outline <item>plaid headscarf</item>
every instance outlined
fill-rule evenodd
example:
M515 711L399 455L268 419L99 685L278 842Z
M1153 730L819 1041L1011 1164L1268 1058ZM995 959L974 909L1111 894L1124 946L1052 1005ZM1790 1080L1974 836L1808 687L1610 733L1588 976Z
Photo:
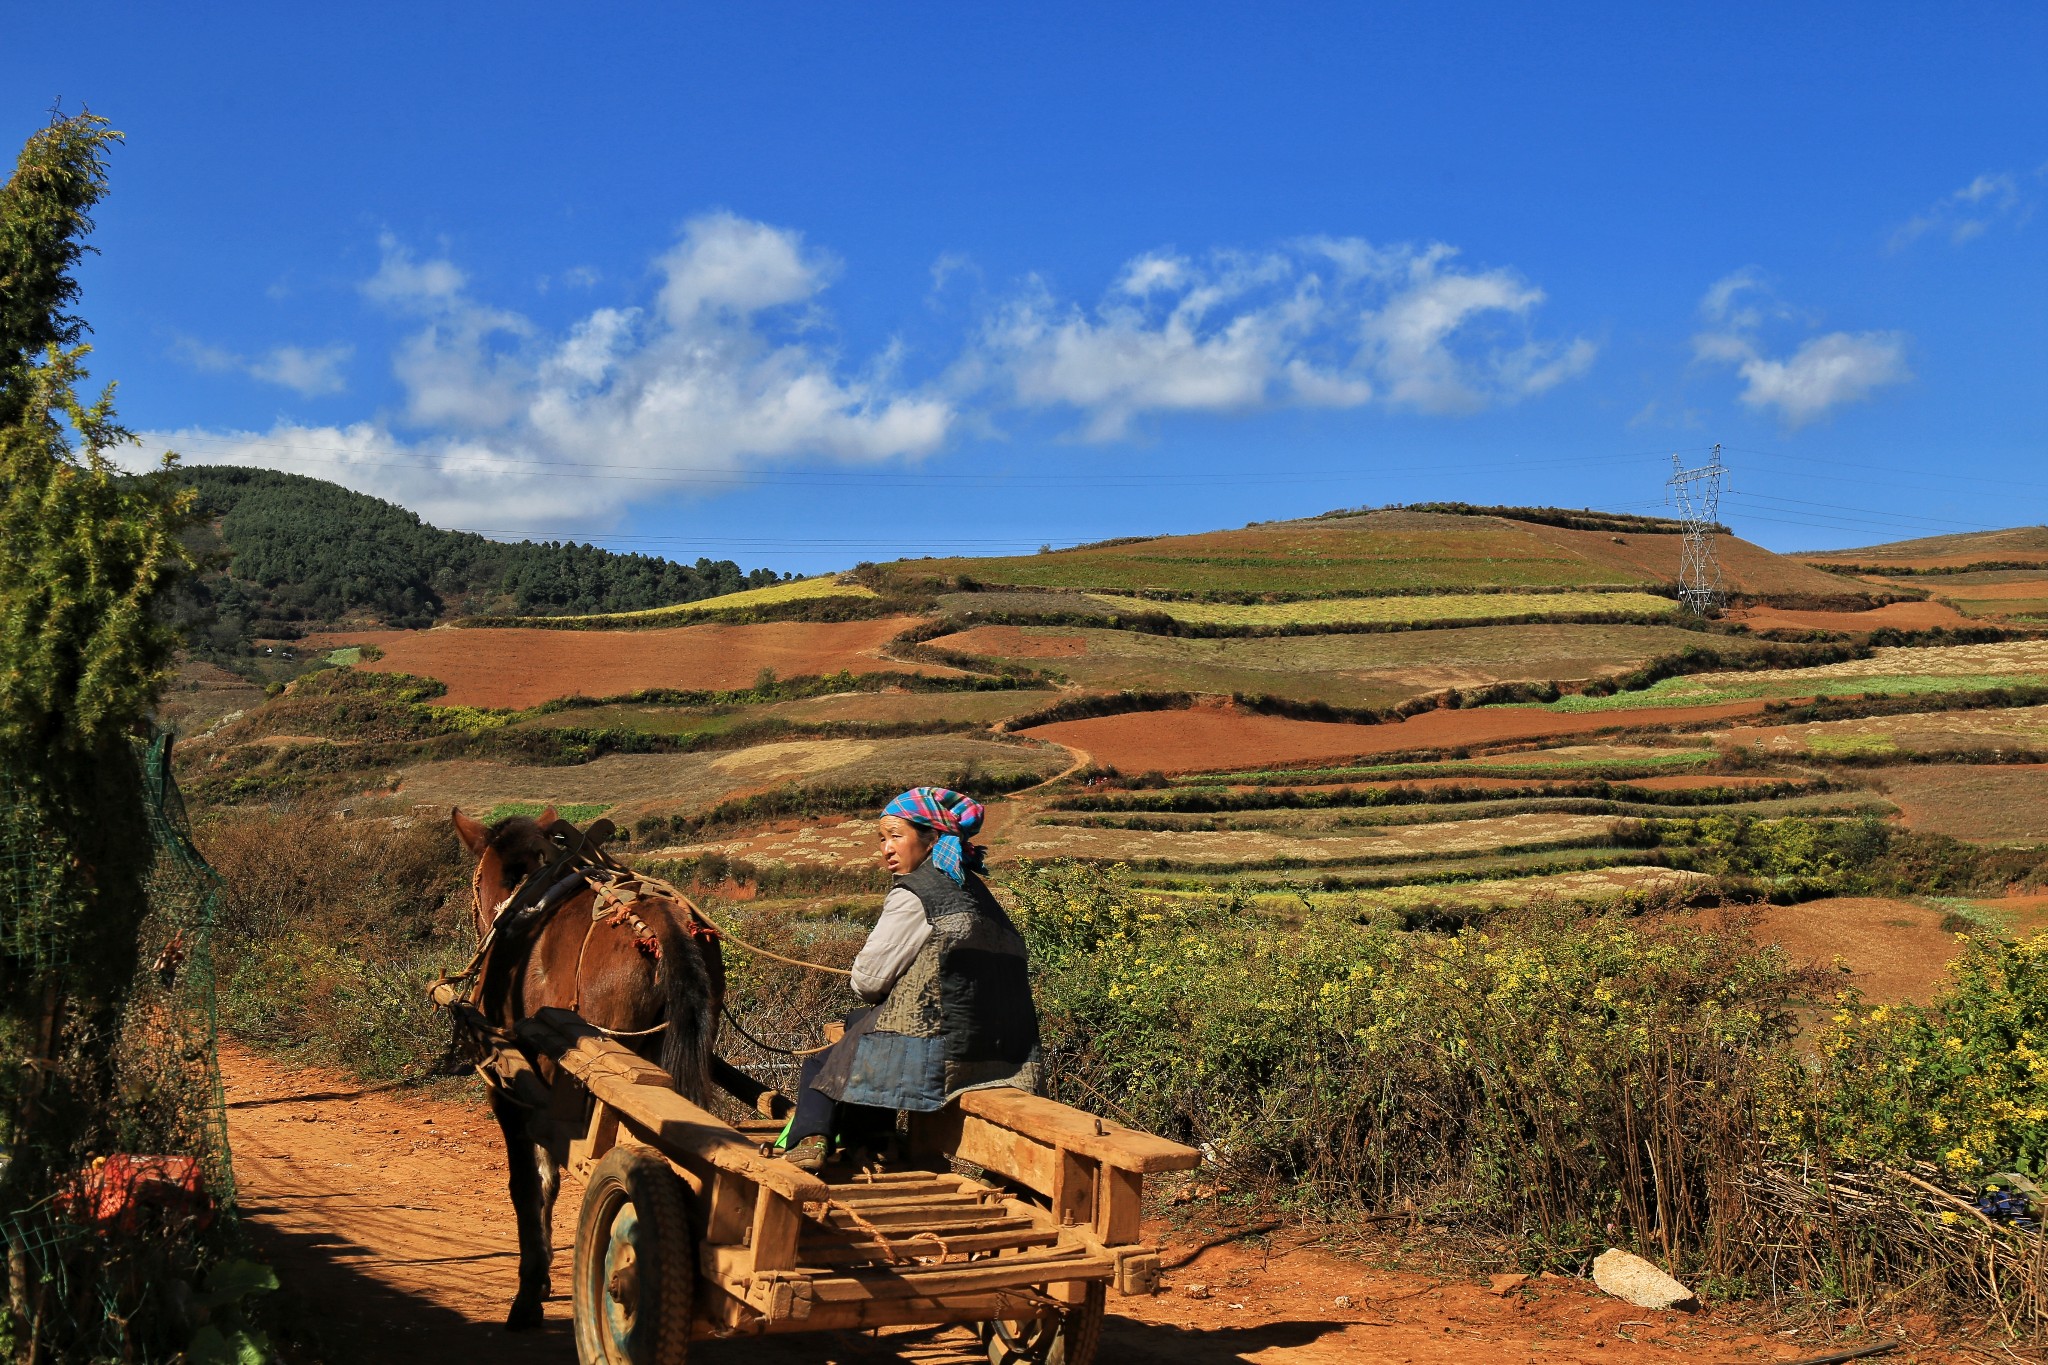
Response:
M953 790L933 787L918 787L902 793L884 808L883 817L895 817L940 833L929 857L935 866L956 883L963 883L965 872L982 870L984 849L966 841L982 827L985 813L982 804Z

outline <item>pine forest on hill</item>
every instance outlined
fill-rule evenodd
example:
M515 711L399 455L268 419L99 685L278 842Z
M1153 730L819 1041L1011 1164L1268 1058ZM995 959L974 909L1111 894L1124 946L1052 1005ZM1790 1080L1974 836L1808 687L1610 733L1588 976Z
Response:
M182 468L178 477L197 490L204 525L192 533L217 568L189 585L180 609L197 651L227 663L257 638L292 638L323 624L377 622L396 627L422 627L453 616L495 612L542 616L633 611L688 602L782 582L783 576L765 568L744 572L733 561L698 558L694 564L568 542L498 542L474 533L437 529L400 506L311 477L252 468L205 466Z

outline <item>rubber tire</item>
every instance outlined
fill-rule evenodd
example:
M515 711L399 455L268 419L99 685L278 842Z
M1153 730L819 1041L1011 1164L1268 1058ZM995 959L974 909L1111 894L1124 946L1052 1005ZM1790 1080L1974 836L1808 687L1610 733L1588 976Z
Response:
M687 1365L692 1325L697 1272L687 1190L665 1161L643 1146L623 1145L613 1148L592 1171L580 1211L574 1247L572 1296L575 1344L580 1365ZM614 1315L627 1317L611 1297L606 1279L613 1265L615 1228L633 1253L638 1283L635 1307L621 1334L613 1322ZM632 1223L620 1230L624 1215L631 1214Z
M1099 1280L1087 1284L1082 1302L1071 1307L1060 1321L1055 1338L1045 1358L1045 1365L1093 1365L1100 1339L1106 1308L1106 1287ZM989 1323L983 1330L990 1365L1026 1365L1030 1358L1013 1351Z

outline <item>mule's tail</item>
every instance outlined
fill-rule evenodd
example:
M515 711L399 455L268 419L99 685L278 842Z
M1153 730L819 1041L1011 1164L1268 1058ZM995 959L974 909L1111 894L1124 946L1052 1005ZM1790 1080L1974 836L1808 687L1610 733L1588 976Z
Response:
M662 1033L659 1063L673 1078L681 1095L702 1106L709 1099L711 1058L717 1024L715 990L696 940L669 916L661 916L658 932L661 951L657 977L665 1001L666 1030Z

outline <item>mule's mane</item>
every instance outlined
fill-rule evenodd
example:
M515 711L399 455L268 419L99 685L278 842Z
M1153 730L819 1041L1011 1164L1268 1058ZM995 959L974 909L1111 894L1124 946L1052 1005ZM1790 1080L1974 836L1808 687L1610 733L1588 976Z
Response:
M501 818L486 828L485 837L488 847L498 848L508 835L528 830L542 838L546 837L535 817L519 814L513 814Z

